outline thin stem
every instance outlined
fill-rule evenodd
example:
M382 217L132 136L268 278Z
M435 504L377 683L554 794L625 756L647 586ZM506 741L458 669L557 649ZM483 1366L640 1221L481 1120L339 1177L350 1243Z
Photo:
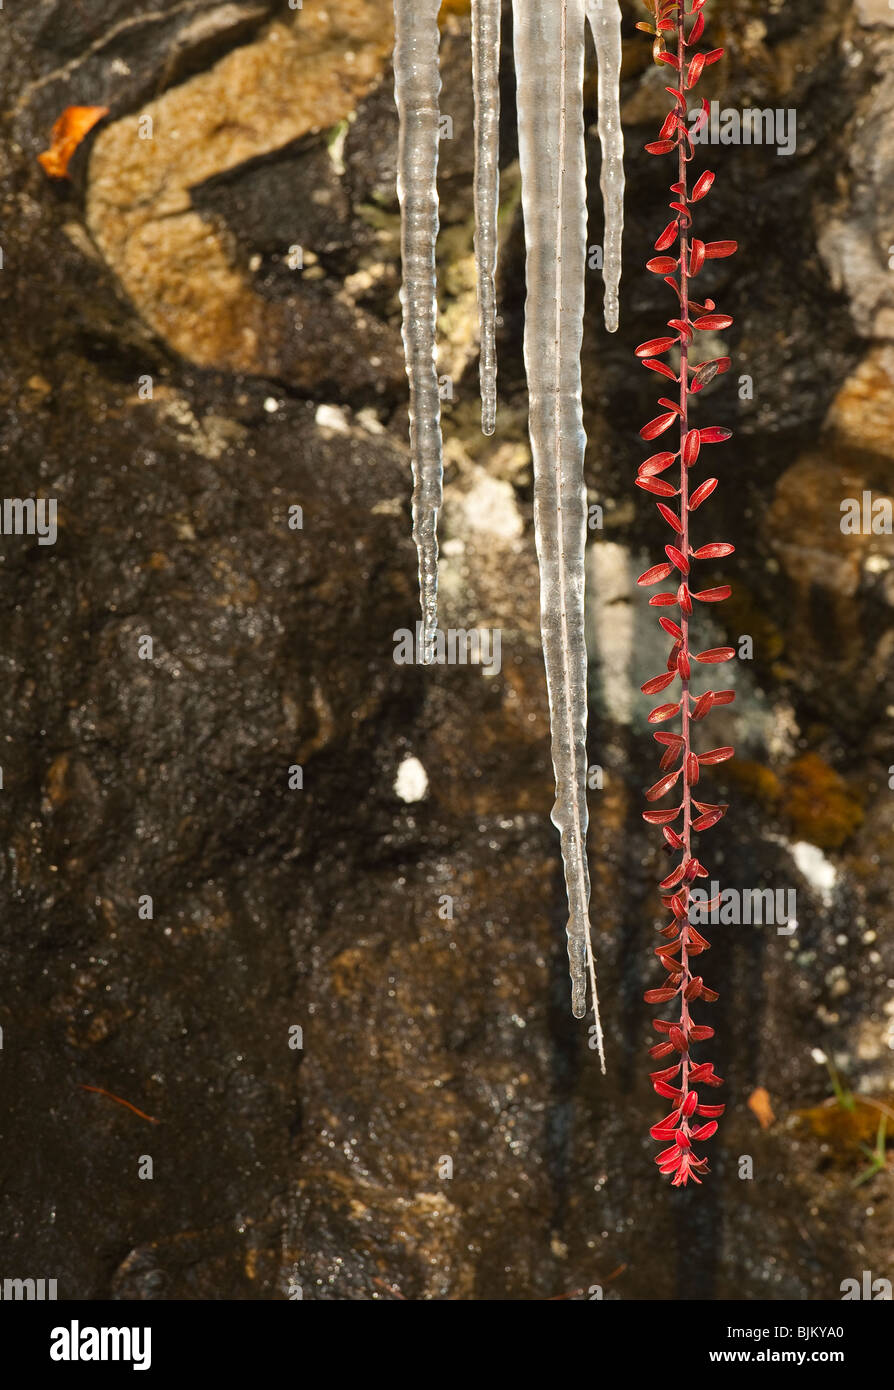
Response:
M683 450L688 427L688 331L682 330L681 337L679 382L680 430L680 519L683 528L679 547L685 557L689 555L688 469L684 461ZM681 675L681 706L683 746L683 859L686 864L691 858L691 791L689 777L689 758L691 747L689 679ZM688 214L679 213L680 293L681 321L689 325L688 257L689 253ZM681 964L684 976L680 984L681 1002L681 1028L684 1038L688 1038L690 1018L685 992L692 977L688 957L688 911L682 927ZM678 146L678 196L681 204L688 207L688 177L685 142L681 135ZM684 12L682 2L677 8L676 49L680 62L680 81L682 90L684 54ZM682 631L681 657L685 664L689 659L689 615L681 604L680 623ZM689 1089L689 1051L682 1053L682 1076L681 1085L684 1105ZM690 891L686 885L683 889L688 910ZM688 1121L684 1118L680 1127L689 1134Z

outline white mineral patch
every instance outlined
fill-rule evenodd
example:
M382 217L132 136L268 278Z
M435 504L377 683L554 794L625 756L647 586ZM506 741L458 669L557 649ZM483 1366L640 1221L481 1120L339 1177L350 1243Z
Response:
M815 888L826 904L830 903L837 878L837 870L817 846L804 841L791 843L789 848L799 870L811 886Z
M413 803L421 801L427 795L428 785L428 779L427 774L419 759L412 755L406 757L401 763L398 769L394 784L394 789L398 797L406 803Z
M587 548L587 589L596 598L588 607L588 633L591 651L597 661L604 705L618 722L629 724L640 696L632 681L632 662L635 636L634 625L639 616L629 600L634 576L627 547L601 540ZM660 671L663 660L654 667Z
M508 541L516 539L523 534L523 520L517 504L515 491L508 482L491 477L483 468L474 468L472 488L465 492L448 494L448 506L452 513L450 530L461 536L466 533L483 533L500 540Z
M346 434L350 433L350 426L341 407L322 403L315 412L315 421L318 427L333 433Z

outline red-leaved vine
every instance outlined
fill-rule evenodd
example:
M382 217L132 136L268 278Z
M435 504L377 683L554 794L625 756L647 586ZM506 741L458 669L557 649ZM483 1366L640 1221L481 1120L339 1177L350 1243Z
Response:
M709 108L706 100L690 134L686 93L696 86L705 67L719 60L724 50L697 51L704 29L703 0L646 0L654 24L638 26L655 36L654 57L669 68L675 84L666 88L674 102L655 141L644 146L653 155L676 154L678 179L671 186L673 218L659 236L647 268L664 279L678 297L678 315L667 322L672 334L647 341L635 349L644 366L674 382L673 396L659 399L662 412L639 431L646 442L678 427L679 448L654 454L640 465L635 483L660 499L656 506L673 534L665 549L667 560L648 569L637 581L642 587L660 583L677 572L677 589L652 595L650 605L677 612L659 617L659 624L673 641L664 672L641 686L650 697L680 681L679 698L652 708L648 722L661 725L680 717L680 732L658 731L653 736L663 748L660 778L644 795L653 804L682 786L682 801L672 809L645 810L643 819L662 828L665 841L681 859L660 884L663 902L673 919L659 930L666 941L655 951L668 976L663 986L645 992L647 1004L673 1004L675 1017L653 1020L661 1040L649 1050L654 1059L678 1058L650 1076L656 1092L672 1104L669 1113L650 1130L652 1138L666 1145L655 1161L678 1187L708 1171L707 1158L697 1156L693 1145L712 1137L725 1106L703 1103L698 1088L722 1085L710 1062L693 1060L691 1046L714 1036L712 1027L692 1021L689 1008L698 1000L713 1001L718 997L691 965L710 945L689 921L692 885L708 874L692 851L692 832L700 834L719 822L728 806L695 799L702 768L732 758L732 747L720 747L696 754L692 747L692 726L716 706L733 702L733 690L691 690L693 664L711 667L735 657L730 646L691 652L690 625L696 604L720 602L731 594L728 585L695 591L690 588L692 562L728 556L735 547L722 541L692 546L690 519L718 486L713 476L693 487L692 474L704 446L726 441L732 432L716 426L690 427L690 398L731 365L729 357L690 363L697 333L729 328L732 318L716 311L711 298L700 304L691 298L690 285L707 260L729 256L737 249L734 241L703 242L692 235L692 207L709 191L715 175L706 170L689 189L689 166L694 154L692 135L707 121ZM678 372L661 358L679 348ZM666 472L677 464L680 472L669 482Z

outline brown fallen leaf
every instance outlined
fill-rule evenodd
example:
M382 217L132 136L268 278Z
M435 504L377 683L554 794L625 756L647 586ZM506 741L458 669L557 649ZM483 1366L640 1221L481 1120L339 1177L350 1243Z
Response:
M748 1106L756 1116L762 1128L767 1130L776 1118L771 1103L769 1093L764 1087L758 1087L752 1093L747 1102Z
M37 156L39 163L50 177L60 179L68 177L68 165L76 149L93 127L110 112L106 106L70 106L64 110L52 127L50 148Z

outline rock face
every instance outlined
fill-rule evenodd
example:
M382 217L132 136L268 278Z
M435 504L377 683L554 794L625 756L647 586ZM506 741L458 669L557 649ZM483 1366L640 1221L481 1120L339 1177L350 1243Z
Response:
M607 1298L831 1298L864 1268L888 1273L890 1174L856 1188L861 1140L812 1052L822 1049L872 1118L890 1083L891 719L894 587L890 533L841 529L844 500L891 497L892 399L890 16L886 6L714 0L712 24L730 59L711 70L707 95L726 106L795 109L798 147L703 147L697 158L718 172L705 229L740 241L740 256L711 268L736 324L727 336L735 371L708 392L712 420L735 429L712 516L738 551L722 570L736 590L710 637L754 646L733 674L740 700L711 729L739 753L713 783L733 804L704 853L723 885L797 890L797 928L713 927L710 977L722 996L711 1012L728 1107L704 1189L674 1194L655 1177L648 1127L658 1116L646 1073L660 853L639 812L654 765L638 684L652 672L653 622L630 582L664 539L631 482L652 397L631 353L667 316L662 291L640 269L662 224L663 178L643 155L664 85L625 5L628 201L621 333L607 341L594 282L584 361L589 486L605 517L591 552L591 757L603 775L591 798L591 864L609 1076L569 1014L560 865L554 831L520 346L523 293L510 53L506 52L499 418L493 441L476 432L468 7L444 7L444 105L455 125L442 162L442 358L455 389L445 406L444 627L500 631L500 660L426 671L394 661L396 633L416 623L403 367L400 356L390 5L361 0L233 3L33 0L3 22L2 452L3 496L57 501L57 543L6 534L2 570L2 1043L5 1274L57 1276L60 1298L285 1298L546 1298L601 1286ZM61 110L77 103L111 108L73 159L70 183L50 183L35 160ZM765 1087L776 1119L764 1130L748 1097Z

